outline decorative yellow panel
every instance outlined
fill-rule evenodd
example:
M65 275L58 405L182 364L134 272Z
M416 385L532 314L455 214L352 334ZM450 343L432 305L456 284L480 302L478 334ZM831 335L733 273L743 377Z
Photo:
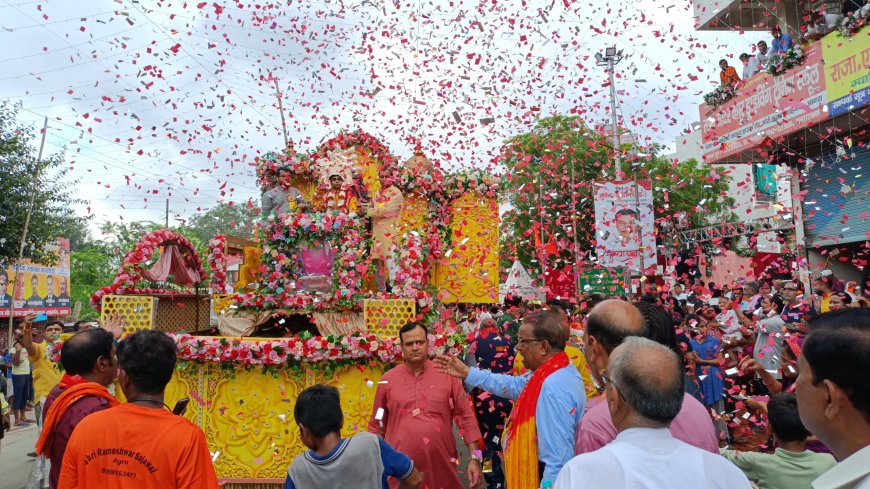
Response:
M274 372L264 372L259 369L235 369L231 371L222 370L220 366L208 366L205 382L203 427L210 449L222 451L214 463L219 477L268 479L285 477L288 466L295 456L305 449L299 437L299 431L293 420L293 407L300 392L307 386L309 382L295 380L289 369L279 369Z
M397 336L400 328L405 324L415 318L415 304L413 299L399 299L377 300L372 299L363 301L364 307L364 317L367 331L381 337L392 338Z
M362 147L356 147L357 159L356 169L360 170L360 175L365 185L371 199L374 199L381 187L380 178L380 174L381 162L374 158L368 150Z
M339 391L345 422L342 431L342 436L347 437L359 432L366 430L372 411L378 383L384 372L383 367L373 368L368 367L363 370L356 368L349 368L328 378L318 371L313 372L312 384L327 384L336 387Z
M164 399L165 404L171 408L174 408L176 403L181 399L186 397L190 400L184 417L198 426L202 426L203 415L205 402L200 393L204 391L202 387L203 378L199 366L176 370L170 382L166 387Z
M125 332L131 333L140 330L148 330L153 329L156 316L156 307L157 299L149 296L127 295L107 295L102 298L101 322L105 323L109 317L116 313L124 317L125 321Z
M233 303L233 294L212 294L212 308L215 314L219 315L230 307Z
M356 367L349 367L328 377L314 365L305 370L303 378L299 379L288 369L281 368L265 372L259 368L247 369L241 366L228 370L216 365L190 364L177 370L166 390L166 404L172 407L182 396L191 399L185 417L204 430L210 452L219 452L214 463L218 478L234 481L223 487L245 487L252 483L260 487L285 480L290 462L306 449L299 438L299 430L293 418L294 401L306 387L319 383L332 385L339 389L345 420L342 436L350 436L366 429L371 412L377 385L384 372L383 367L360 369Z
M484 197L470 192L455 200L452 205L453 211L450 224L453 238L450 248L445 251L445 259L438 265L435 275L435 284L439 291L439 297L443 302L484 303L497 303L498 297L499 275L498 271L499 225L498 205L496 199Z

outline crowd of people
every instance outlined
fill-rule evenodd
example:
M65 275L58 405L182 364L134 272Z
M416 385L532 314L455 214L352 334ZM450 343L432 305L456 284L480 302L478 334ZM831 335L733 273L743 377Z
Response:
M652 289L634 300L588 295L576 305L558 299L544 303L507 297L504 305L462 309L455 320L469 339L463 356L429 355L429 327L421 322L408 322L399 333L404 362L387 371L378 383L367 431L343 439L340 391L322 384L309 387L295 399L294 414L302 442L310 449L289 464L285 488L381 487L478 488L758 487L763 488L870 488L870 307L851 285L825 274L814 281L811 295L795 280L748 281L721 286L697 281ZM41 407L41 430L34 452L48 462L49 488L114 487L218 487L218 482L203 432L165 404L164 392L176 365L176 345L166 334L150 330L123 337L122 319L116 318L99 328L85 328L62 344L60 370L46 358L46 350L57 341L61 325L47 323L44 342L34 341L31 318L25 319L12 350L13 364L20 368L25 356L35 393L33 405ZM17 382L12 399L20 423L26 423L28 383ZM462 471L454 424L470 456ZM127 400L120 404L110 389L117 382Z
M720 73L720 84L735 89L741 89L751 77L760 72L768 71L769 64L773 55L782 55L801 44L812 42L835 30L845 15L849 15L859 10L866 4L866 0L826 1L821 2L814 10L806 11L803 15L797 41L787 32L783 32L780 26L776 25L770 29L771 41L759 41L753 48L754 53L742 52L738 58L742 65L742 74L724 58L719 61Z
M785 53L795 46L792 36L781 31L780 27L776 26L771 29L772 38L769 45L767 41L760 41L756 44L757 52L753 54L744 52L738 56L742 64L742 78L736 68L730 65L726 59L719 60L721 85L729 86L739 90L748 80L757 73L767 70L772 56Z

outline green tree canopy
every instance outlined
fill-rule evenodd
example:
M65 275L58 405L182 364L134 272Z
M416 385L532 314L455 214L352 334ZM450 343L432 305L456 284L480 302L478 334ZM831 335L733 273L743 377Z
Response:
M573 221L576 220L576 240L581 260L587 261L594 256L595 236L593 182L614 179L614 150L609 138L586 127L580 118L573 116L556 116L540 120L532 131L515 136L504 143L499 161L507 168L503 191L509 207L503 218L501 258L503 267L508 267L516 256L525 267L540 270L535 243L535 229L539 229L541 243L556 242L556 254L549 254L549 265L562 266L573 262L574 236ZM663 222L672 222L679 212L694 225L703 225L707 216L727 211L734 201L724 195L728 187L728 177L717 173L711 167L692 160L676 163L658 155L640 154L635 147L622 146L622 169L630 178L633 171L639 178L652 180L657 229L661 230Z
M39 139L34 128L21 123L18 119L19 106L0 101L0 246L0 268L8 266L17 259L24 225L31 196L35 193L33 209L28 228L28 233L24 248L24 257L40 264L52 265L57 258L44 250L46 246L70 227L84 227L84 220L73 215L70 210L71 206L79 202L71 191L75 182L63 180L64 158L63 153L44 156L41 162L37 161ZM38 164L40 177L35 191L33 185ZM72 236L74 241L81 236Z
M246 203L238 204L220 203L202 213L194 215L178 230L189 237L196 237L201 243L206 244L215 236L223 234L244 237L252 237L256 218L260 209L248 207Z

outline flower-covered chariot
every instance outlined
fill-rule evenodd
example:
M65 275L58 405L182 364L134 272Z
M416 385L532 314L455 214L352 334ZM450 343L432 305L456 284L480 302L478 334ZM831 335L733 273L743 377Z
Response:
M282 482L289 461L304 448L292 423L293 401L300 390L315 383L332 383L341 389L346 432L364 429L370 415L376 385L384 371L402 359L397 331L406 321L422 321L430 327L429 351L458 354L466 343L444 306L457 303L495 303L498 299L498 179L482 171L444 173L419 150L401 166L382 142L362 131L340 134L309 154L299 154L291 147L259 157L255 168L263 194L258 234L250 239L218 235L208 243L205 265L190 240L170 229L147 234L126 256L114 283L96 292L91 302L105 314L121 313L127 318L128 330L153 328L169 332L178 344L179 366L167 393L167 404L187 396L192 402L186 416L204 430L214 454L217 473L227 485L270 485Z

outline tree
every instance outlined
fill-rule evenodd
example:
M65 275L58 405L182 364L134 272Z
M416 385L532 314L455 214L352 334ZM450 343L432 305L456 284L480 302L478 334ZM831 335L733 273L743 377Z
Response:
M25 258L42 265L53 265L57 257L45 250L46 245L63 234L64 229L69 227L70 221L83 225L83 221L73 215L69 209L80 200L73 198L69 189L75 182L63 181L64 153L45 156L41 162L37 162L37 156L35 132L32 127L22 124L17 119L20 106L0 101L0 192L0 268L4 268L17 260L23 228L32 194L35 200L28 228L28 235L24 246ZM38 164L40 174L38 187L34 190L33 184Z
M540 269L537 258L542 247L547 249L548 267L561 267L572 262L575 237L573 227L576 219L576 241L580 259L586 261L593 257L595 239L593 182L614 178L613 149L607 137L586 127L578 117L556 116L540 120L532 131L506 140L499 161L507 168L503 191L511 208L504 214L502 237L502 266L507 268L516 256L526 268ZM706 215L722 212L733 204L733 200L722 196L727 189L728 177L717 173L710 167L693 160L675 163L657 155L642 155L628 146L622 146L623 172L636 172L637 178L648 178L653 182L654 205L658 225L672 221L677 213L684 213L691 223L701 226Z
M190 238L195 237L202 243L207 244L215 235L232 235L244 237L252 236L257 217L260 209L250 207L245 204L235 204L220 203L204 212L190 217L186 224L178 230Z
M118 268L110 263L111 250L109 245L98 241L89 241L71 252L71 274L70 281L72 285L70 294L72 303L81 302L82 306L78 319L87 320L96 318L100 315L90 304L90 298L94 292L112 283Z

